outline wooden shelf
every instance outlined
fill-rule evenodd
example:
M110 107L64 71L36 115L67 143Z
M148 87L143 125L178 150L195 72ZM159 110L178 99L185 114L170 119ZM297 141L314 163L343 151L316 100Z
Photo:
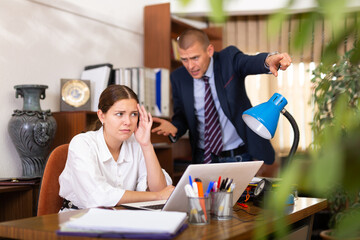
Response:
M171 39L175 39L185 30L194 27L177 19L171 17L170 10L170 3L165 3L163 4L158 4L145 6L144 11L144 66L154 68L166 68L172 71L181 65L181 62L176 63L176 60L171 59ZM222 27L209 27L204 29L203 29L209 37L211 43L215 45L215 50L218 51L222 49Z

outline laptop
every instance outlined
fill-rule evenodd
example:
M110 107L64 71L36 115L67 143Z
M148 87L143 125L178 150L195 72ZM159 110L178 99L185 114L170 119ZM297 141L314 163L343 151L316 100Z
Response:
M236 186L233 192L233 203L235 204L263 163L263 161L251 161L249 162L220 163L206 164L192 164L187 167L168 200L153 201L130 203L122 204L123 207L133 209L155 210L162 211L172 211L187 212L187 197L184 189L185 185L189 183L189 174L193 179L200 178L203 184L205 194L210 181L218 181L219 175L223 179L227 178L232 179Z

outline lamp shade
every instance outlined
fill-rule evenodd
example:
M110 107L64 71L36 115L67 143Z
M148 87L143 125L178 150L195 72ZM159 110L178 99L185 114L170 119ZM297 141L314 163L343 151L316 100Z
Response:
M280 113L287 103L287 101L280 93L276 93L266 102L258 105L245 111L242 116L243 119L247 126L260 136L266 139L270 139L274 136L277 126Z

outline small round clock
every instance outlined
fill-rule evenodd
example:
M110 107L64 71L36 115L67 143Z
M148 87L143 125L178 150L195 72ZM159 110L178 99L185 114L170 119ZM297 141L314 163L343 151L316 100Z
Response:
M254 205L258 206L262 206L263 204L264 197L268 191L270 191L272 188L272 182L264 178L259 182L258 183L254 190L254 192L253 201Z
M90 95L90 90L88 86L84 81L78 80L69 80L62 86L61 93L62 100L69 105L74 107L76 108L80 107L84 105L89 101Z

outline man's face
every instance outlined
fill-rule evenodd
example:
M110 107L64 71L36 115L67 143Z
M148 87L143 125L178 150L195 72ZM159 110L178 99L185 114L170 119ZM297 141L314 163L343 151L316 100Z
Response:
M199 42L196 42L187 49L183 49L179 48L180 60L181 58L182 63L192 77L198 79L202 77L206 72L208 68L210 61L211 58L214 52L214 48L212 44L209 45L205 51L203 47Z

